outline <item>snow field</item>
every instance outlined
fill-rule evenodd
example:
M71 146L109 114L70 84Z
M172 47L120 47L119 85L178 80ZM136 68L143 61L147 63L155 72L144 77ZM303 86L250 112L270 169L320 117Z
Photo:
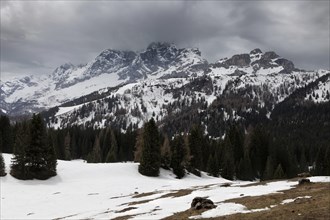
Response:
M214 217L241 212L262 211L260 210L247 210L245 206L233 203L224 203L225 200L246 196L265 195L294 187L297 182L282 181L272 182L265 185L240 187L252 182L230 181L220 178L209 177L203 173L202 177L197 177L193 175L189 175L178 181L170 171L162 170L159 177L144 177L137 172L138 163L88 164L81 160L63 161L59 160L57 170L58 175L46 181L34 180L21 181L14 178L8 174L0 179L1 193L1 219L55 219L59 218L70 219L111 219L122 216L131 215L133 219L160 219L188 209L193 198L197 196L208 197L218 205L216 209L209 210L193 218ZM165 196L181 189L190 189L192 193L179 197ZM330 182L330 177L311 177L311 182ZM6 165L7 173L9 173L11 155L3 154ZM231 187L219 187L224 183L231 183Z

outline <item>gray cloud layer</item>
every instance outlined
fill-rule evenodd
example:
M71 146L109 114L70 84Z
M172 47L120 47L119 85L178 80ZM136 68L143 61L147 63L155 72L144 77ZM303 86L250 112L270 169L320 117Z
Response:
M133 50L143 50L150 43L154 41L166 41L175 43L180 47L197 47L201 50L204 57L213 62L221 58L230 56L237 53L248 52L257 47L263 50L274 50L280 55L293 61L297 67L307 69L324 68L329 69L329 22L330 18L329 1L158 1L12 1L1 1L1 73L21 73L38 74L50 72L59 65L66 62L77 64L90 61L103 50L107 48Z

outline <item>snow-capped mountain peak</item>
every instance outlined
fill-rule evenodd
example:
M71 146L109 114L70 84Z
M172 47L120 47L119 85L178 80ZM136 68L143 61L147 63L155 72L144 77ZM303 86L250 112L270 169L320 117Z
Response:
M1 94L0 107L10 114L24 114L24 112L32 112L53 107L87 94L109 87L114 87L123 84L149 78L156 79L161 77L196 74L201 75L206 67L207 63L201 56L200 52L195 49L179 49L174 44L155 42L149 45L146 50L141 52L125 51L110 49L104 50L93 60L87 64L76 66L70 63L66 63L58 67L48 76L27 76L11 81L3 82L0 88L2 92Z

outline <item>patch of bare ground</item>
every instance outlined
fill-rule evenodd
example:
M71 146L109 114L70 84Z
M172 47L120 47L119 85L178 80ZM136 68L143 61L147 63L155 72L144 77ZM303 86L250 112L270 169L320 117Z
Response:
M125 208L121 210L115 211L115 213L123 213L134 209L138 209L135 207L127 207L129 208Z
M197 215L199 215L205 211L207 210L201 210L203 209L197 210L193 209L189 209L187 210L182 212L176 213L173 215L165 218L162 220L185 220L189 219L189 217Z
M191 189L183 189L181 190L180 190L172 192L169 193L161 196L160 199L162 198L175 197L180 197L188 195L192 193L194 191Z
M153 191L155 192L150 192L137 194L132 197L133 198L139 198L148 196L153 195L159 193L158 191Z
M111 219L114 220L126 220L130 219L139 215L146 214L148 213L140 213L136 215L129 215L121 216Z
M149 199L147 200L135 201L133 202L125 203L125 205L132 206L142 204L147 203L155 199Z
M241 204L247 207L247 209L259 209L268 207L270 209L264 211L240 214L236 214L213 218L208 218L211 219L223 220L222 219L230 220L247 219L245 220L264 219L273 219L277 220L284 219L315 219L330 220L330 183L309 183L311 184L298 185L294 188L277 193L262 196L248 197L243 197L224 201L227 202L233 202ZM189 209L185 211L177 213L165 219L168 220L176 220L187 219L191 216L198 215L207 210L195 210ZM295 199L293 203L281 204L281 202L286 199ZM311 196L311 198L306 198L296 199L298 197L304 197L307 196Z

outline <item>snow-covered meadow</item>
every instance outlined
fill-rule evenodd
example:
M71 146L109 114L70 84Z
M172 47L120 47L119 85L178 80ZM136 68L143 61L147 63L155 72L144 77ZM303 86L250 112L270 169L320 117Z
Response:
M298 183L291 181L277 181L262 185L255 185L240 187L251 182L229 181L222 178L214 178L203 174L201 178L190 174L180 180L176 179L171 172L162 169L160 176L155 178L142 176L137 171L138 163L88 164L81 160L63 161L59 160L57 169L58 175L46 181L32 180L24 181L16 179L9 175L0 178L1 196L1 219L111 219L122 216L130 216L134 219L160 219L188 209L193 198L197 196L208 197L217 204L217 208L205 212L192 218L214 217L241 212L244 213L262 210L249 210L243 205L232 203L225 203L222 201L243 196L254 196L274 193L294 187ZM330 177L311 177L312 182L330 182ZM3 154L5 160L7 173L9 173L11 155ZM178 197L173 194L181 189L187 189L187 193ZM221 187L225 183L230 183L231 187ZM272 207L264 207L267 209Z

